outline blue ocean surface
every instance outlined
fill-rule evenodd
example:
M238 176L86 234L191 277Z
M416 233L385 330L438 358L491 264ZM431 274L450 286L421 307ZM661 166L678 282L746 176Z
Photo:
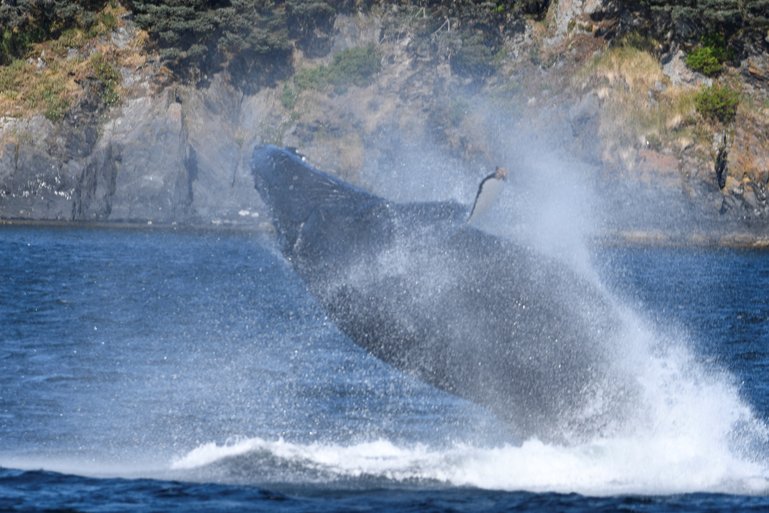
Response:
M620 312L625 329L618 358L642 390L632 408L637 413L622 432L561 445L515 439L484 409L435 389L378 361L340 333L310 296L267 236L247 232L156 229L125 229L4 226L0 234L0 511L640 511L769 511L769 253L745 250L606 247L592 252L591 273Z

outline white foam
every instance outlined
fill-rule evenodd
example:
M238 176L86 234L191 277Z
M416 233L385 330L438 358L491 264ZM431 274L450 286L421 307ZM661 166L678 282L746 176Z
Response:
M253 438L226 445L207 444L200 446L172 464L174 470L195 469L253 452L265 452L283 461L321 470L340 478L379 477L397 481L436 480L452 486L470 486L484 489L571 492L593 495L609 495L630 493L659 494L692 492L769 493L769 481L766 467L737 457L727 452L697 450L696 443L683 437L638 437L599 440L571 447L544 444L536 440L527 441L520 446L482 447L459 443L449 448L431 448L425 445L399 446L385 439L356 444L302 444Z
M483 446L468 442L438 447L429 443L397 444L385 439L361 443L295 443L283 440L244 439L221 445L205 443L172 463L174 470L201 469L213 463L227 464L229 458L246 457L252 453L265 453L285 463L284 469L305 468L341 478L378 477L397 481L436 480L452 486L470 486L484 489L571 492L596 495L708 492L769 494L769 429L740 397L739 390L728 373L705 367L687 347L666 336L652 333L644 321L626 312L626 336L620 358L625 369L638 383L640 392L632 398L633 415L610 435L596 435L591 439L570 445L547 444L533 438L519 445Z

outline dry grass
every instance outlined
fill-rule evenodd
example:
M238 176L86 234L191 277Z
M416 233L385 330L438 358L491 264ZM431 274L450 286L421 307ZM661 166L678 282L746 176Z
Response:
M729 164L731 173L738 179L747 179L764 184L769 183L769 106L766 99L762 100L748 96L738 107Z
M709 173L715 156L713 142L715 137L725 131L730 140L729 174L738 180L751 180L763 183L769 182L769 108L764 96L743 95L737 109L736 121L725 125L717 120L707 119L696 112L695 99L701 87L692 85L674 86L663 72L661 66L651 54L632 47L619 47L609 49L583 68L575 77L575 87L596 90L602 101L600 116L600 133L605 161L620 164L625 169L641 171L646 154L653 156L652 167L665 158L681 158L686 154L703 164L703 170ZM736 71L727 73L718 81L740 91L741 83L734 75ZM697 173L697 169L685 171Z
M86 78L104 78L106 65L115 70L124 65L136 67L143 58L137 57L146 37L140 32L129 47L119 51L111 42L110 33L122 24L121 18L127 11L119 5L112 6L108 4L97 17L98 22L88 32L78 29L67 30L57 39L33 45L30 58L17 60L7 66L0 66L0 116L21 117L42 114L54 121L62 118L84 92L81 85ZM120 92L119 84L112 84L106 104L113 104Z
M21 117L33 114L42 113L52 120L61 119L79 90L79 87L70 74L69 66L63 67L55 62L39 70L35 61L28 62L23 60L17 60L8 66L0 68L0 115L12 117Z
M696 143L703 143L703 132L698 126L701 122L695 110L696 88L672 85L655 58L647 52L631 47L615 47L606 51L585 67L576 77L579 85L595 87L602 102L600 132L607 155L617 154L620 160L632 159L634 155L628 154L628 149L650 149L660 151L680 152Z
M591 75L605 80L611 86L622 86L633 92L641 92L647 90L657 82L665 82L666 78L659 64L653 56L647 52L628 46L612 47L601 54L586 67L585 72Z

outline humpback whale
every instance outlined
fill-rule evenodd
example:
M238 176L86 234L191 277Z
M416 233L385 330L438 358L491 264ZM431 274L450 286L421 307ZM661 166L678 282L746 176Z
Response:
M490 235L468 223L468 207L452 201L403 203L389 201L313 167L294 151L267 145L255 147L250 163L255 185L271 214L281 252L337 326L356 343L385 362L440 389L485 406L519 437L564 442L611 430L621 420L630 388L626 374L612 364L620 331L615 311L601 290L567 266L510 240Z

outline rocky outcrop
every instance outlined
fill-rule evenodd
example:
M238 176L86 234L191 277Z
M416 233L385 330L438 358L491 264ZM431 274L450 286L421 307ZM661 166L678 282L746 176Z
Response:
M248 141L241 136L241 120L270 119L269 106L255 97L243 102L242 95L221 80L215 80L206 90L188 87L168 88L160 93L126 100L98 129L96 139L75 141L61 133L67 125L57 126L40 116L25 120L6 120L0 128L0 139L4 142L0 156L2 195L0 199L0 218L25 219L173 223L260 223L255 209L260 203L247 170L246 150L260 131L254 126Z
M448 23L425 35L418 13L403 9L337 16L332 38L322 46L331 53L307 54L297 47L293 60L296 70L312 71L347 49L377 44L383 68L370 84L300 89L291 79L247 93L224 73L207 78L203 87L176 84L156 61L122 69L123 100L106 113L88 102L88 95L61 122L53 123L42 117L0 119L0 219L18 219L169 224L225 224L264 227L261 201L253 187L248 167L249 152L258 142L296 146L317 165L372 188L387 188L383 176L397 176L400 183L413 184L412 199L470 199L477 178L495 164L513 162L525 172L537 155L557 154L590 173L612 229L665 229L671 218L680 220L680 230L699 222L732 230L736 221L756 226L769 217L767 201L767 77L765 59L749 55L734 72L743 82L749 97L757 99L757 108L743 113L729 134L726 158L717 172L717 139L704 133L692 109L666 114L659 126L645 128L623 116L633 109L657 110L681 92L703 87L710 80L685 68L683 51L674 45L659 63L648 53L641 62L653 72L633 70L626 77L620 65L599 70L599 57L610 52L606 39L631 27L642 28L634 17L645 9L598 0L565 0L552 4L547 18L505 33L504 44L495 58L496 73L481 81L456 71L455 52L463 43ZM430 191L413 179L414 169L440 169L450 180L432 180ZM121 37L129 41L132 35L121 26ZM622 104L617 98L631 98L637 104ZM378 193L393 197L393 191L379 189Z
M0 217L7 218L30 219L70 220L72 216L72 207L75 195L75 190L80 172L79 167L69 158L76 148L67 148L65 126L56 126L42 116L36 116L28 119L11 119L7 118L0 120Z

